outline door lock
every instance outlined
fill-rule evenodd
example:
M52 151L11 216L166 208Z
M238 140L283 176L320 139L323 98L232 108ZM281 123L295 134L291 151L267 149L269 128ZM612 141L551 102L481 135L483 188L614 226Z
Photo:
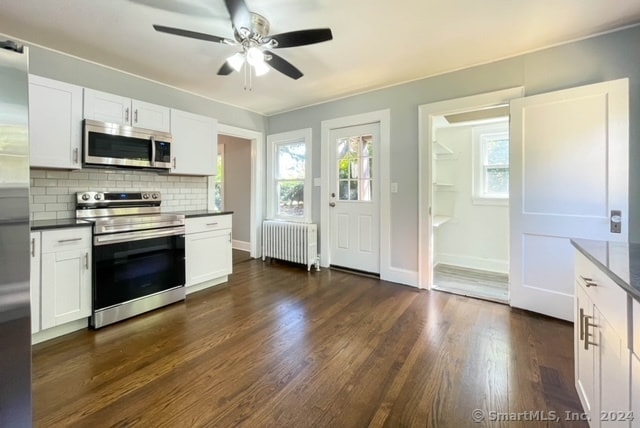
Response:
M610 219L610 232L613 233L621 233L621 211L619 210L611 210Z

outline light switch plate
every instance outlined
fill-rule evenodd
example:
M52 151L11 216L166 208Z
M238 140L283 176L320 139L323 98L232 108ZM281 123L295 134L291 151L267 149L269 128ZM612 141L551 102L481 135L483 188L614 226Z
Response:
M391 193L398 193L398 183L396 182L392 183L391 184Z
M317 177L313 179L313 185L316 187L320 187L321 185L321 178Z

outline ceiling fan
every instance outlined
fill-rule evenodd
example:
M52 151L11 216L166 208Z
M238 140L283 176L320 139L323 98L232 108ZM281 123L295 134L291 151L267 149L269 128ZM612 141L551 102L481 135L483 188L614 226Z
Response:
M289 77L296 80L303 76L303 73L288 61L272 52L271 49L286 48L307 45L332 40L332 31L328 28L324 28L301 30L269 35L269 21L263 16L249 10L244 0L225 0L225 4L229 12L234 32L234 39L227 38L176 28L157 25L152 25L156 31L238 47L240 51L226 60L217 72L218 75L228 75L234 71L241 71L245 63L245 86L248 71L251 79L251 67L257 76L267 72L269 66Z

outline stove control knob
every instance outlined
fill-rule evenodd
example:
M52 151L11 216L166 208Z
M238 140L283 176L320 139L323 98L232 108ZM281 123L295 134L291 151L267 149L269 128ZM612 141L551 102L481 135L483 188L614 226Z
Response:
M84 194L83 194L81 198L82 198L83 201L88 201L90 199L90 195L86 193Z
M153 193L152 196L153 199L157 199L158 198L158 194L157 193Z
M101 200L102 198L102 194L98 193L94 195L94 199L97 200Z
M147 199L149 198L149 194L147 193L143 193L142 196L143 199Z

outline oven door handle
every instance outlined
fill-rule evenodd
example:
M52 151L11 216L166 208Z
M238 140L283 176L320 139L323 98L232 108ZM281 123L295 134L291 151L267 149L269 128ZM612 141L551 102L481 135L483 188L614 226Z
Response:
M185 229L184 225L179 227L175 227L163 229L150 230L103 235L94 236L94 245L98 246L140 240L177 235L185 235Z

